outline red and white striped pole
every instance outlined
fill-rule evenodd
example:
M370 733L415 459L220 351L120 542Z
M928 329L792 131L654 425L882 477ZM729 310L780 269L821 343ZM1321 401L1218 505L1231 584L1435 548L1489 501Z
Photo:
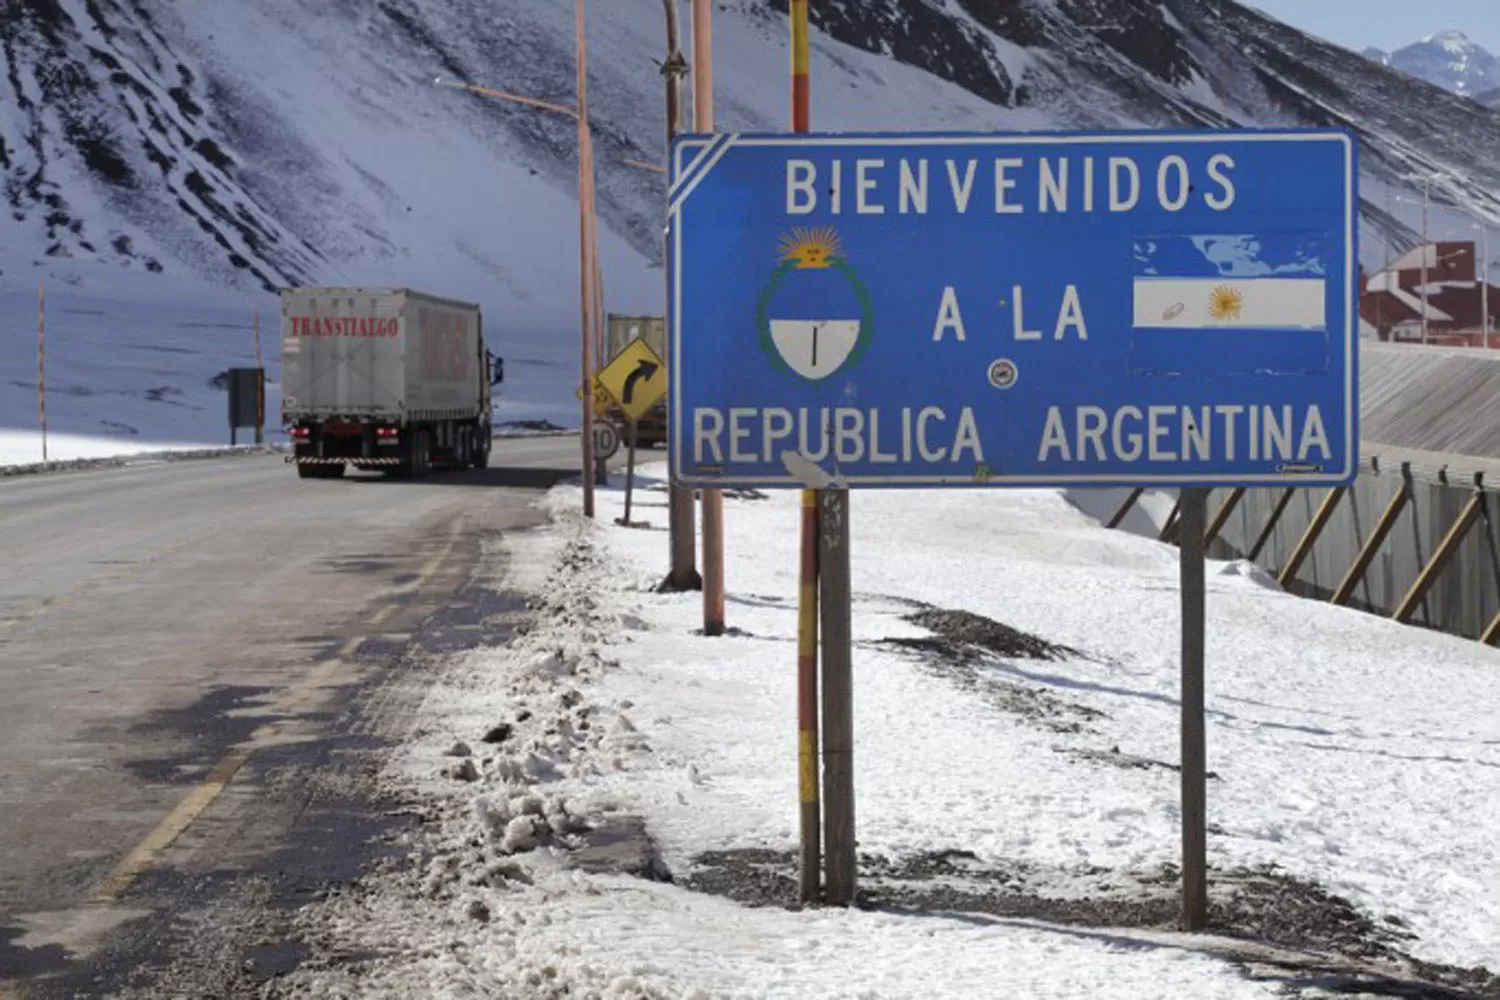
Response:
M818 597L819 497L815 490L802 491L799 581L798 671L799 775L801 858L799 886L802 902L815 902L821 897L821 811L819 770L818 679ZM808 0L791 0L789 11L791 31L791 115L793 132L807 132L810 127L810 91L808 45Z

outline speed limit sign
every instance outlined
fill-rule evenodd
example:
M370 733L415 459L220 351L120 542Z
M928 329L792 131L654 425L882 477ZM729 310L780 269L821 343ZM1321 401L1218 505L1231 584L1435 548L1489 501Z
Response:
M594 421L593 427L594 433L594 448L596 457L606 460L613 457L619 449L620 443L620 434L616 425L608 421Z

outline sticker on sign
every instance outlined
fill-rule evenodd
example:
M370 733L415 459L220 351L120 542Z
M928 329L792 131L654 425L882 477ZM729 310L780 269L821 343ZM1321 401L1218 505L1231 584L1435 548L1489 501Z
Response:
M955 485L1311 485L1348 483L1357 470L1357 150L1353 138L1339 130L1229 131L1170 133L911 135L729 135L684 137L674 145L670 227L670 387L673 476L681 483L709 486L802 486L811 478L856 487Z

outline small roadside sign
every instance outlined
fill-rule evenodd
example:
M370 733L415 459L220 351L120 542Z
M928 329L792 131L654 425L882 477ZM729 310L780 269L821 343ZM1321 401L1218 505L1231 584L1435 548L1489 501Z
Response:
M668 387L666 364L650 347L643 338L637 338L629 343L598 376L598 380L619 405L629 420L637 421L654 407L666 394Z
M606 421L594 423L594 445L596 457L606 461L614 456L618 451L620 444L620 434L618 429L613 423Z
M614 402L608 391L604 387L596 374L593 389L593 400L594 416L599 417L605 416ZM575 398L583 399L583 389L578 387L575 391Z

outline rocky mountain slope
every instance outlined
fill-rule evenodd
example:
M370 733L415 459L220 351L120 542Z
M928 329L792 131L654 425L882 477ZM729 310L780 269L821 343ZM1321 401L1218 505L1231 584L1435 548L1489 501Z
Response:
M1376 49L1367 50L1366 54L1376 61L1460 95L1474 97L1500 89L1500 58L1458 31L1448 31L1389 53Z
M0 180L8 226L0 254L0 284L55 272L87 285L125 277L132 292L151 296L155 271L249 294L297 281L400 282L479 299L511 323L562 330L574 322L576 225L572 123L566 117L433 86L437 74L567 103L572 93L572 0L257 0L207 4L176 0L31 0L5 4L0 19ZM1377 256L1413 241L1412 215L1386 194L1408 174L1443 172L1434 197L1457 214L1500 218L1500 114L1295 31L1230 0L864 0L815 6L815 124L819 127L988 129L1343 125L1363 139L1365 253ZM658 0L610 0L591 4L593 110L601 175L606 294L613 308L659 308L662 175L627 163L662 161L662 12ZM777 128L786 120L786 0L718 0L716 59L721 128Z

